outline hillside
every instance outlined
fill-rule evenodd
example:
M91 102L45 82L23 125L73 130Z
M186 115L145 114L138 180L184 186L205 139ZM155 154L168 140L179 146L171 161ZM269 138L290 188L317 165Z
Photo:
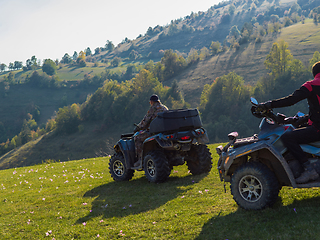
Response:
M197 65L185 70L185 71L175 78L178 82L184 94L185 99L194 107L199 106L201 92L205 84L211 84L216 78L233 71L242 77L247 84L254 85L261 77L266 75L268 72L265 67L264 62L271 49L273 43L282 39L289 44L289 49L294 57L302 61L305 66L309 66L309 61L312 57L315 51L320 50L320 26L315 24L310 20L303 24L299 23L282 29L278 35L265 38L262 43L252 43L245 45L241 45L240 50L231 50L200 62ZM172 79L164 83L169 85L173 79Z
M211 84L216 78L227 74L232 71L241 76L247 85L253 85L263 76L267 76L267 71L264 65L264 61L273 43L281 39L288 42L290 52L306 66L315 51L319 49L320 28L310 19L279 29L279 32L272 32L265 23L276 15L282 19L278 21L283 23L284 19L289 16L289 12L303 14L309 13L314 6L309 5L317 1L299 1L302 9L294 9L291 1L260 1L254 5L249 5L248 1L232 1L221 3L205 12L193 13L185 18L172 21L169 25L149 28L145 36L140 36L136 39L123 41L111 51L103 50L99 53L87 56L85 67L77 65L75 60L70 64L59 63L56 76L62 83L62 87L55 89L29 85L24 83L33 73L33 71L15 71L15 83L9 85L4 81L0 91L3 102L0 111L0 133L5 132L9 137L2 138L3 142L19 133L22 124L32 111L41 110L37 120L38 126L43 126L55 113L61 107L76 103L83 103L89 94L93 94L107 77L121 81L130 80L150 59L159 63L163 56L165 50L170 49L187 59L192 49L209 49L212 41L227 42L224 50L216 54L210 54L205 58L187 66L183 71L171 78L165 79L162 83L165 87L170 85L176 80L186 102L192 107L199 107L201 93L205 84ZM66 136L48 133L39 139L13 150L0 158L0 168L30 165L42 162L48 159L64 161L96 156L101 150L105 154L112 154L112 146L118 139L121 133L131 131L131 125L112 126L102 127L106 124L101 120L91 123L84 123L81 127L83 131ZM243 43L237 48L231 46L232 40L229 35L231 27L237 25L242 32L242 25L246 22L250 22L270 33L256 37L260 40L254 40ZM111 61L116 57L121 58L119 66L112 66ZM131 66L136 69L129 74L130 78L123 77ZM147 110L148 104L141 103L140 111ZM95 78L99 80L93 84L85 85ZM8 76L7 72L0 75L1 80ZM42 74L41 68L36 69ZM15 123L15 128L11 125Z
M184 94L184 98L190 103L192 107L198 107L200 97L204 84L211 84L214 79L231 71L233 71L242 76L247 84L254 84L259 78L267 73L263 63L266 56L269 52L273 42L283 39L292 45L288 45L294 56L307 64L316 49L319 49L320 41L315 41L320 35L320 26L315 26L311 21L304 24L299 24L283 29L281 33L276 37L265 39L261 44L250 44L242 46L240 50L236 51L231 50L209 58L187 69L175 78ZM98 121L84 125L84 131L65 136L57 136L49 134L36 141L32 141L25 146L13 150L0 158L0 168L6 168L16 166L32 165L43 161L49 159L65 161L96 156L102 153L106 155L113 153L112 147L116 142L121 134L131 130L131 126L122 126L122 128L115 128L111 133L110 128L101 128L104 124ZM173 79L163 83L169 86ZM303 44L309 40L309 44ZM147 104L143 105L147 110Z
M200 49L204 47L209 48L212 41L218 41L222 43L226 40L232 26L237 26L240 31L245 22L258 22L261 26L265 21L269 21L271 15L278 15L281 19L284 15L285 11L289 11L294 1L289 0L283 1L268 1L266 0L258 1L232 0L230 1L223 1L218 4L213 6L204 12L193 13L183 18L172 20L171 23L165 26L159 26L149 27L145 35L141 35L137 38L132 40L126 39L117 45L114 51L107 53L104 52L98 55L93 56L93 59L101 60L106 59L112 59L115 55L125 59L133 51L145 58L155 57L159 56L159 52L168 49L173 49L187 55L191 49ZM302 8L306 4L301 4Z

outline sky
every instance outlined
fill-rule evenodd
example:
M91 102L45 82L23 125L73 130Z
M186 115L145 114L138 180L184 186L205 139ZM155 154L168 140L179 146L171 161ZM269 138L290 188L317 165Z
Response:
M95 47L103 47L107 40L112 41L115 46L125 38L132 39L137 38L140 34L144 35L149 27L164 26L168 24L173 20L181 18L191 14L191 12L205 11L223 0L163 0L159 1L141 0L22 0L0 0L0 63L4 63L8 66L10 62L22 61L24 66L26 61L35 55L38 60L43 60L49 58L53 60L57 59L61 60L64 54L68 53L71 57L75 51L79 52L89 47L94 52Z

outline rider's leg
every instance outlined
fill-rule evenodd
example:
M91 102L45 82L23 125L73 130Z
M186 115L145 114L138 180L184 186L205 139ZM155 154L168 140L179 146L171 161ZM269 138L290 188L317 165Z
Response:
M140 135L135 136L134 140L135 142L135 146L136 156L138 160L134 165L134 167L137 167L141 165L142 161L142 156L143 144L144 140L150 136L149 132L145 131L140 133L138 134Z
M293 156L293 157L299 161L301 166L305 163L306 163L308 159L306 153L304 153L300 146L300 144L306 144L311 142L320 141L320 134L317 129L316 129L312 126L308 126L308 127L296 129L294 131L286 132L286 133L282 135L281 139L284 145ZM305 171L296 180L297 183L305 183L311 180L314 180L319 177L318 173L311 167L309 167L305 169Z

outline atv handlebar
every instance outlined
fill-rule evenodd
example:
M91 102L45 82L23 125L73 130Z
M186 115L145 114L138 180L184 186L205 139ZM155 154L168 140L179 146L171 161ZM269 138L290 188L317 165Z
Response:
M259 118L265 117L271 119L276 123L280 125L283 124L291 124L296 127L302 126L302 125L306 124L310 116L302 114L299 112L296 116L292 117L287 117L284 115L279 113L275 114L274 114L272 109L265 110L261 110L257 107L259 103L258 102L257 100L251 97L250 101L253 105L251 109L252 114L256 117Z

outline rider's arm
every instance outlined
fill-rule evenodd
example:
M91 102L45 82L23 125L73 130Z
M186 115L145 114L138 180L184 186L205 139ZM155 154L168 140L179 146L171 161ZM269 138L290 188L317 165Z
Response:
M278 108L285 107L293 105L302 100L307 98L310 94L310 92L308 89L308 88L303 85L292 94L288 96L276 100L272 100L271 103L271 108Z
M148 128L149 125L151 121L150 121L153 116L156 109L152 106L151 106L147 113L138 125L138 128L143 130L147 128Z

